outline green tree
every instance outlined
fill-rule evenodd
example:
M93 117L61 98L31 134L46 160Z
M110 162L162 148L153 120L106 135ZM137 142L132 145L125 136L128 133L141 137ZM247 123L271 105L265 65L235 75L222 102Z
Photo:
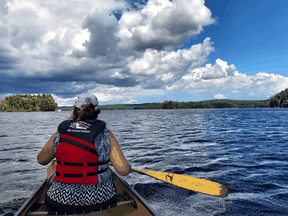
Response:
M178 102L172 101L167 101L167 100L163 102L162 110L163 109L178 109Z
M286 89L282 91L270 98L270 107L280 107L285 108L283 107L288 107L288 88L286 88Z

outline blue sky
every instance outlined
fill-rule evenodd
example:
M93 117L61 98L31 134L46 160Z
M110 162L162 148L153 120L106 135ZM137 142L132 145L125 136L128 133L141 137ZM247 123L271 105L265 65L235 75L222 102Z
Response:
M64 0L59 3L51 0L41 1L33 0L19 1L3 0L0 4L0 69L1 77L0 98L15 94L28 94L51 93L59 106L73 105L77 95L85 92L94 93L102 104L162 102L166 100L191 101L218 99L265 100L288 87L287 57L288 45L286 24L288 20L287 12L288 2L284 0L275 1L247 0L232 1L224 0L158 0L140 1L126 0L72 1Z
M235 64L238 70L248 75L254 75L259 72L276 73L287 77L288 73L287 57L288 49L288 39L287 41L288 30L285 26L287 25L288 15L285 10L288 5L288 1L265 1L261 0L245 1L231 1L225 0L219 1L215 1L208 2L207 6L211 10L213 17L218 17L217 21L219 25L211 25L206 28L200 37L211 37L215 47L215 53L211 53L209 61L214 62L218 57L228 62Z

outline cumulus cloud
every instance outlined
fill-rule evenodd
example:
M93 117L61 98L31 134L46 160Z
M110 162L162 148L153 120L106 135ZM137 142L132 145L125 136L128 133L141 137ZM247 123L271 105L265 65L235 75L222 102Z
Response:
M184 49L175 51L168 51L164 50L160 51L149 49L146 50L141 58L134 59L127 64L130 70L132 75L136 78L137 81L141 81L142 84L152 88L156 86L160 87L166 84L170 84L174 82L179 79L182 75L187 73L188 71L198 67L205 63L209 54L214 50L213 44L210 40L210 38L206 38L203 43L197 44L192 46L188 49ZM152 83L155 86L151 86Z
M235 65L231 64L232 65L228 66L227 62L222 60L218 58L216 61L216 62L212 67L212 64L206 64L206 66L204 67L200 67L193 70L189 73L181 78L185 80L194 79L192 80L198 79L202 79L206 80L215 79L225 78L225 77L238 75L239 73L236 69Z
M288 78L281 75L273 74L269 74L264 72L260 72L252 76L248 76L237 71L235 66L232 64L229 66L226 61L220 60L222 59L217 59L214 65L210 64L207 64L203 67L199 67L192 70L181 78L181 80L178 80L173 83L174 89L186 89L187 91L196 92L206 91L207 92L222 91L229 92L232 96L232 94L236 94L244 96L251 95L255 95L267 97L271 96L279 92L284 89L288 87ZM220 98L223 94L219 93L213 96ZM171 86L166 86L169 88Z
M89 13L86 17L84 22L82 26L83 29L87 29L91 33L88 41L87 39L82 45L86 47L90 57L96 57L99 55L106 56L110 53L115 52L116 45L119 40L116 35L118 28L118 22L114 16L107 16L107 11L98 9L95 9Z
M203 44L207 49L195 46L185 50L177 52L166 51L162 48L169 46L180 45L187 39L203 31L203 27L211 24L215 21L211 16L211 11L204 5L204 1L173 1L165 0L159 1L151 0L137 10L131 9L125 10L129 7L125 1L105 0L95 2L90 0L78 2L64 1L60 4L50 0L44 1L29 0L24 2L19 0L1 2L1 16L3 17L1 31L1 44L8 44L0 54L7 64L2 66L1 73L7 75L19 75L29 77L37 76L51 78L55 77L70 80L85 80L89 81L92 79L98 83L123 86L136 85L142 80L141 75L153 75L148 80L153 83L159 80L163 83L177 78L175 72L183 71L192 64L196 66L206 61L207 57L212 49L209 41ZM112 10L122 10L123 14L119 21L112 15ZM8 74L8 69L12 69Z
M124 12L119 23L120 30L119 33L121 40L118 44L119 47L123 49L129 49L133 48L137 50L144 50L149 48L157 50L161 50L165 46L180 46L188 38L196 35L203 31L203 27L213 23L216 21L211 16L211 12L204 4L204 0L195 1L181 0L170 1L166 0L159 1L155 0L150 0L141 11Z
M38 1L34 0L24 1L17 0L7 2L1 10L6 9L2 21L0 42L3 44L8 44L5 51L11 54L18 62L9 61L17 70L11 72L29 76L37 75L48 76L63 73L69 73L71 67L79 67L86 62L70 56L74 52L78 51L78 53L85 50L87 55L93 57L97 54L103 55L107 52L108 40L113 39L111 45L116 42L113 37L113 16L108 16L113 9L126 7L125 1L110 0L97 2L88 0L84 1L61 1L61 3L53 1ZM117 25L116 19L114 24ZM94 21L99 19L99 22Z

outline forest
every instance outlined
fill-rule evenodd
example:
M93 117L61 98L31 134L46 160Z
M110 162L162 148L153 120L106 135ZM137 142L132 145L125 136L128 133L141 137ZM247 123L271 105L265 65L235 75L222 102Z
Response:
M11 95L4 98L6 99L1 100L0 111L3 112L34 112L51 111L55 111L60 110L60 109L57 104L54 100L51 94L47 94L43 93L42 95L38 94L39 95Z
M283 108L288 107L288 88L286 88L286 89L282 91L274 96L270 98L270 107L278 107Z

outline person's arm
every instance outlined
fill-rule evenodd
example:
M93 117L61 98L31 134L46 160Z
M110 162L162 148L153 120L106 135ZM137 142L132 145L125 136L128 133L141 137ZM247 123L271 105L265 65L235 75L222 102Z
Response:
M73 110L72 113L68 119L66 120L70 120L73 119Z
M110 130L109 133L109 139L111 144L110 159L110 164L114 167L118 174L122 175L120 176L125 176L129 174L131 170L131 166L123 154L123 153L114 135Z
M37 156L37 160L39 164L43 165L47 165L50 162L55 158L54 149L54 140L56 133L54 133L45 145Z

